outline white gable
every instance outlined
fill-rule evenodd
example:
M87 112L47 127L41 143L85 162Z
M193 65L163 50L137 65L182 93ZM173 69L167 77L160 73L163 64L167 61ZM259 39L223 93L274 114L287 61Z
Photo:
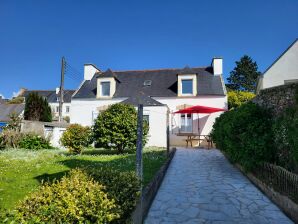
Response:
M260 84L259 89L263 89L281 85L285 84L285 83L298 80L298 40L296 40L282 55L270 68L265 72Z

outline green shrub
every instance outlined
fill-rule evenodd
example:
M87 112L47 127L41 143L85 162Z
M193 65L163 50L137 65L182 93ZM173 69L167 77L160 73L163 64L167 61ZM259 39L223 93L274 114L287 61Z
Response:
M109 197L113 198L118 206L117 212L120 216L119 218L113 221L113 223L124 223L128 221L135 207L140 194L139 189L140 191L140 182L136 176L135 172L121 172L107 168L103 168L99 169L94 169L88 172L95 180L107 187L102 190L107 193Z
M230 159L234 162L240 163L245 169L250 170L256 166L264 162L271 162L275 161L275 154L276 156L275 148L273 143L272 124L271 116L269 111L265 110L253 103L250 102L245 104L234 110L232 110L223 114L217 119L213 127L212 136L218 148L226 152Z
M91 130L89 127L85 127L78 124L73 124L69 126L63 134L60 140L63 146L67 147L70 151L70 152L77 153L81 153L82 149L85 147L89 146L91 142Z
M18 148L21 141L24 136L25 135L16 130L10 129L4 129L0 134L0 148Z
M46 183L36 192L27 197L17 206L15 220L19 223L108 223L120 216L116 212L117 207L115 204L113 199L109 199L107 194L103 192L105 187L101 185L88 176L85 172L77 169L70 171L70 175L63 177L60 181L56 181L51 184Z
M43 149L48 149L52 148L50 144L49 140L42 136L32 133L27 133L26 135L25 133L19 143L19 147L25 149L30 149L34 150Z
M98 116L93 127L93 133L95 144L98 147L117 149L121 154L126 150L133 150L136 148L137 132L137 112L135 108L131 105L125 104L112 104L108 109L101 113ZM145 145L149 128L147 122L144 122L143 135L143 145Z
M255 97L255 94L250 92L242 91L229 91L228 94L228 105L229 109L234 108L236 108L247 102L248 102Z

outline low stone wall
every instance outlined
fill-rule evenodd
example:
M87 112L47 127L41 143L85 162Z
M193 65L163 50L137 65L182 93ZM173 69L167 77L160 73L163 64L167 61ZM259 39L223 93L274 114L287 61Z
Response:
M143 191L142 200L139 200L136 206L136 208L132 215L132 220L134 224L142 224L144 219L146 216L148 212L158 190L162 182L164 177L173 157L174 157L177 148L173 148L170 152L167 160L157 173L154 178Z
M289 217L296 223L298 223L298 205L292 201L292 200L285 196L277 192L276 191L265 184L251 173L246 173L241 166L237 164L236 167L256 186L282 210Z
M273 115L277 116L281 114L285 109L294 105L295 105L297 96L298 94L298 83L292 83L294 84L289 84L270 88L262 90L260 92L252 101L257 104L265 108L271 109L273 113Z

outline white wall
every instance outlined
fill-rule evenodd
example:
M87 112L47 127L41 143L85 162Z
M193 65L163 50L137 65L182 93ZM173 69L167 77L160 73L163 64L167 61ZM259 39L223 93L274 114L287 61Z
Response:
M167 107L165 106L152 106L148 107L144 107L143 112L144 115L149 115L149 134L148 139L147 146L155 146L166 147L166 131L167 111Z
M227 96L202 96L193 98L185 97L161 98L153 98L160 102L169 106L159 106L144 107L144 114L149 116L149 138L146 146L157 146L166 147L166 129L167 113L168 107L171 113L177 111L176 107L185 104L194 106L199 105L227 109ZM123 101L125 98L120 99L113 99L105 100L91 99L79 100L73 99L71 103L70 123L78 123L85 126L91 126L93 123L92 117L94 113L98 111L97 108L102 106L109 105ZM200 117L200 122L201 134L209 134L212 128L215 118L219 116L221 112L209 114L192 115L194 119L193 126L193 131L198 133L198 127L197 118ZM170 114L169 123L170 121L170 139L171 145L176 145L185 146L185 137L175 136L178 131L180 119L180 114Z
M292 47L269 69L264 75L262 82L261 80L261 84L258 89L263 89L281 85L283 85L285 80L298 79L298 41L296 41Z
M46 137L50 139L50 142L53 147L62 148L63 148L60 143L60 139L62 136L62 135L66 129L67 128L57 127L46 127L44 128L45 136Z
M77 123L86 126L90 126L94 123L93 122L92 116L99 112L97 108L102 106L109 105L121 102L121 101L125 100L125 98L123 99L107 99L109 100L101 99L102 100L94 99L84 99L80 100L72 99L71 105L70 116L70 123Z

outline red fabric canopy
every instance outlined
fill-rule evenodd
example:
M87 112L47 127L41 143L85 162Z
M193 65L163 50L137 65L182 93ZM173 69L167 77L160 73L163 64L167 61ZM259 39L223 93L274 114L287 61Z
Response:
M227 110L220 108L216 108L203 106L197 105L198 106L193 106L188 108L182 109L178 111L174 112L177 113L190 113L188 114L197 113L206 113L208 114L216 112L225 111Z

